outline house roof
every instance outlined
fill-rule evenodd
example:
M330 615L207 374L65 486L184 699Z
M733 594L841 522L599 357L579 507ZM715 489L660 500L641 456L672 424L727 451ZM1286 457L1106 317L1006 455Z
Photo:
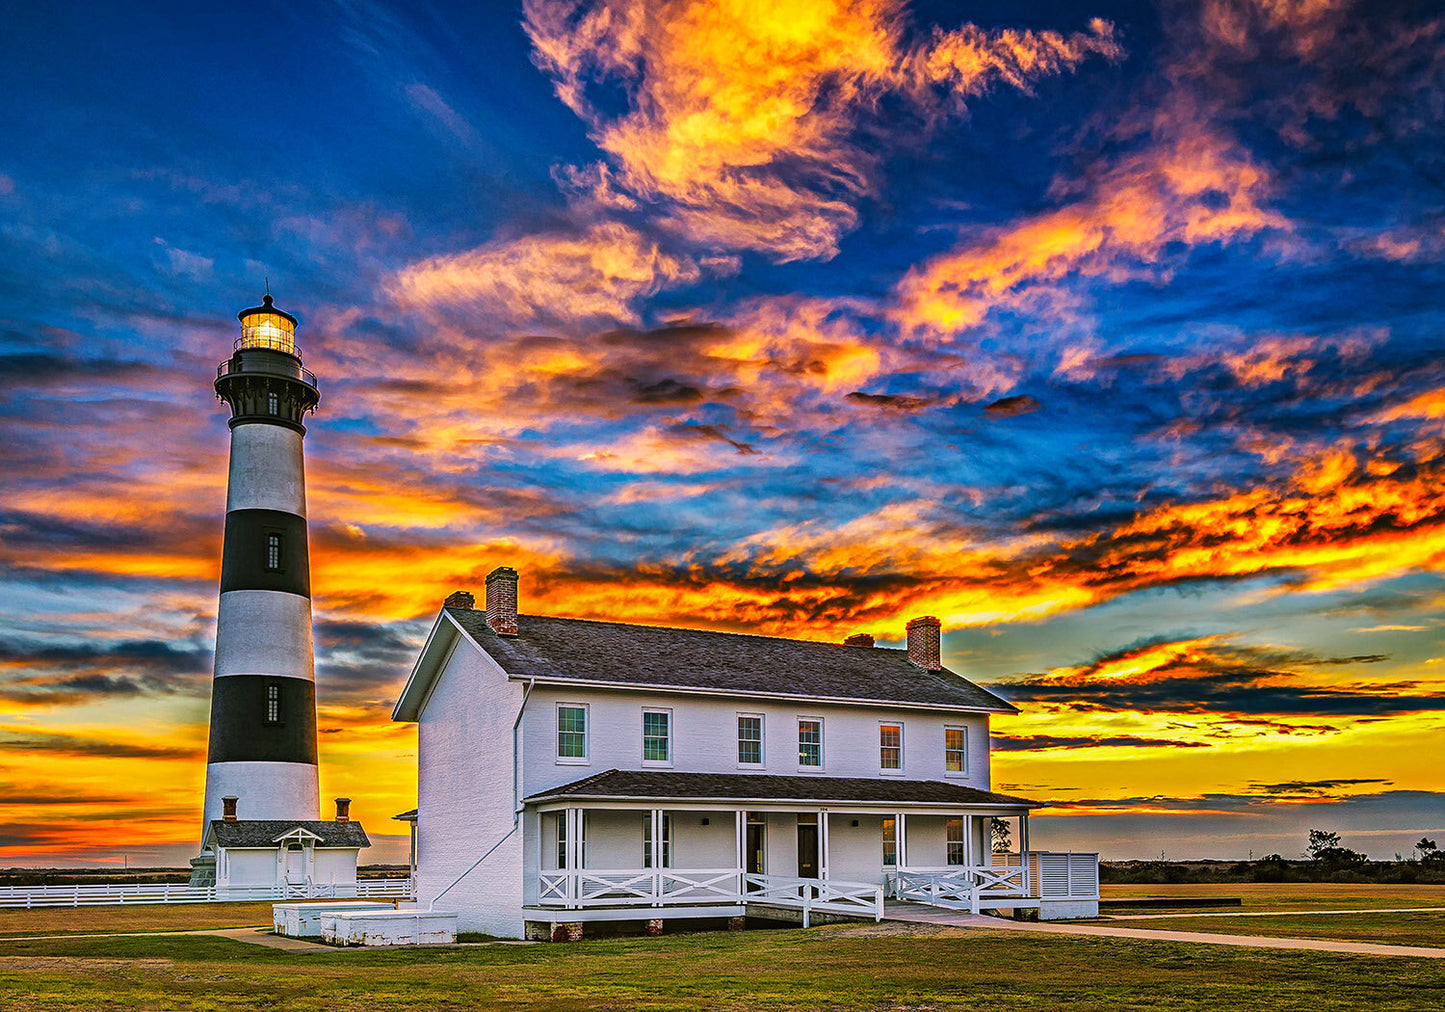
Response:
M298 829L317 838L314 846L338 848L365 848L371 845L368 837L360 824L355 822L256 820L212 820L209 835L216 845L229 849L268 848L274 847L282 837Z
M940 781L914 781L885 778L845 778L748 774L711 774L662 771L627 771L612 769L574 782L543 791L524 799L528 803L556 800L587 800L668 799L694 801L838 802L1021 809L1042 807L1042 803Z
M757 635L538 616L519 615L517 636L498 636L489 628L482 610L445 608L442 613L486 651L509 676L563 683L570 682L702 692L882 703L1005 713L1017 712L1011 704L950 670L928 671L910 662L904 649L865 647ZM425 650L393 714L399 719L416 720L428 687L444 662L444 652Z

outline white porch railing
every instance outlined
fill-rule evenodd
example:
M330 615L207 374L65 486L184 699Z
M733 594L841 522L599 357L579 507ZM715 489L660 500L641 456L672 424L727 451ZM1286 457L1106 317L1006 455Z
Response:
M880 885L824 879L800 878L747 873L744 877L747 890L745 901L800 908L803 913L803 927L810 927L810 914L815 910L859 916L869 916L880 922L883 915L884 887Z
M662 869L581 870L540 872L539 904L544 905L559 904L571 909L600 906L659 905L713 902L740 903L740 871L736 869Z
M1025 860L1018 854L993 855L998 864L940 868L909 868L895 872L890 881L891 892L898 899L975 912L999 902L1020 899L1098 899L1098 855L1031 851Z
M648 869L544 871L539 874L538 906L559 906L566 909L648 907L690 904L724 903L728 904L765 903L802 909L806 927L814 910L882 919L884 886L874 884L744 873L737 869Z
M311 883L249 886L195 887L184 884L93 884L88 885L0 887L0 908L35 908L39 907L202 903L324 898L410 898L413 893L413 881L407 879L364 879L352 884Z

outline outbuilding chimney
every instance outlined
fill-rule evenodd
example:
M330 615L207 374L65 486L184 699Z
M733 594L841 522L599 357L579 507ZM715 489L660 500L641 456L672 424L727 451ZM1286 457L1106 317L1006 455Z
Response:
M222 816L223 821L237 821L237 810L238 796L224 796L222 800L223 809Z
M344 823L349 822L349 807L351 802L351 798L339 797L335 799L336 810L335 821L338 823Z
M925 670L936 671L941 669L941 624L939 618L927 616L913 619L907 623L907 655L909 660Z
M486 622L493 632L500 636L516 636L518 632L518 573L514 568L504 566L493 570L486 578Z
M843 643L850 646L871 647L875 646L875 639L871 634L865 633L858 633L848 636Z
M474 597L470 592L464 591L456 591L447 596L444 602L444 608L453 608L461 610L474 610Z

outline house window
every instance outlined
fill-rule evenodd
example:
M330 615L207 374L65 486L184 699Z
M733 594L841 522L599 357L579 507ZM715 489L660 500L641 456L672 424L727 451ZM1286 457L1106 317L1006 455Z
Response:
M557 706L557 725L558 729L557 754L559 760L574 762L585 762L587 758L587 709L585 705L566 704Z
M822 768L822 720L813 718L800 718L798 722L799 767Z
M269 413L273 415L279 414L279 407L277 394L273 392L268 394L268 405Z
M967 773L967 768L967 727L945 727L945 771L949 773Z
M277 683L268 683L265 687L264 711L265 715L264 722L268 725L279 725L283 723L282 694L281 686Z
M282 533L271 532L266 534L266 570L270 572L280 572L282 557Z
M672 816L665 813L660 817L661 839L660 843L661 853L661 867L669 869L672 865L671 854ZM643 824L643 868L653 868L652 858L653 850L653 824L651 812L644 813Z
M880 769L887 771L898 771L903 769L902 752L902 724L880 724Z
M965 865L964 820L960 817L946 819L947 857L947 864L951 866Z
M671 710L644 710L642 714L643 724L643 761L667 763L671 760L670 746Z
M763 719L762 715L739 714L737 718L737 752L739 764L763 765Z
M882 861L885 866L897 866L897 852L896 817L883 817L882 838Z

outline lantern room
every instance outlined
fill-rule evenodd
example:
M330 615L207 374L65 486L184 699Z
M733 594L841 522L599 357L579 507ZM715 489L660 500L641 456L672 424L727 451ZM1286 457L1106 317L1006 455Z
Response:
M277 351L300 358L295 341L296 318L274 306L272 297L268 294L263 298L263 305L243 310L238 315L241 325L241 335L235 343L236 350L261 349Z

